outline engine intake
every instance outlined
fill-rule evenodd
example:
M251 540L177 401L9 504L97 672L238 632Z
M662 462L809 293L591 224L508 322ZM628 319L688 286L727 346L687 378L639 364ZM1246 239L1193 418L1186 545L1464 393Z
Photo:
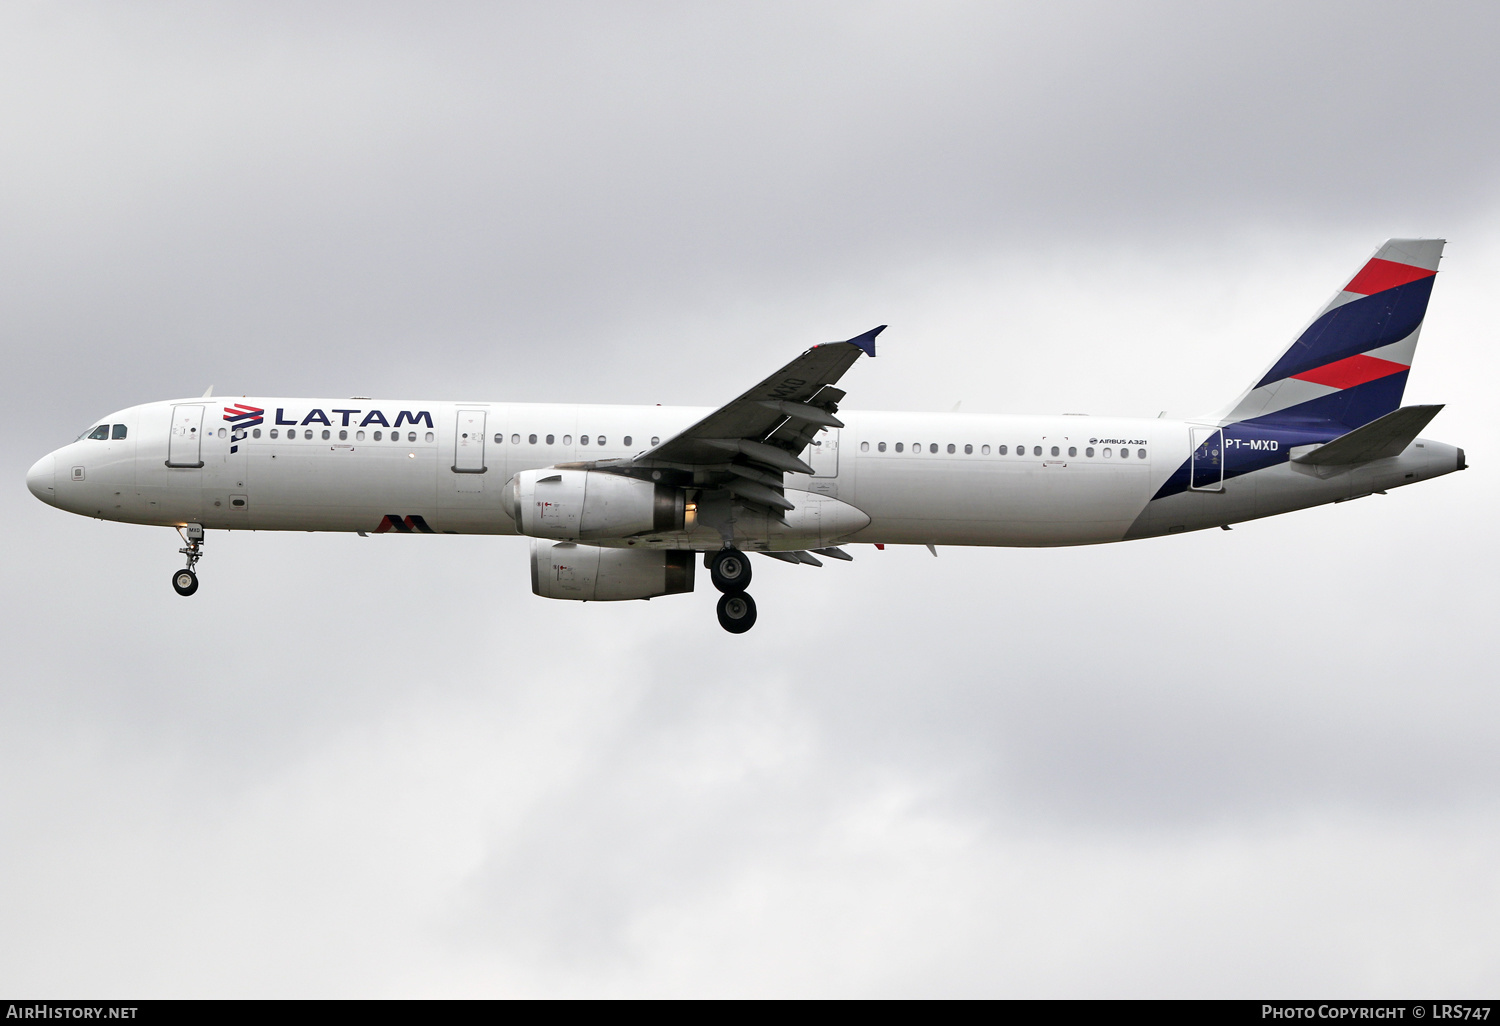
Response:
M609 548L571 543L533 540L531 566L533 592L540 597L586 601L610 601L644 599L693 591L695 563L694 552L629 548Z
M622 538L644 533L681 531L684 527L685 497L679 488L629 477L595 471L546 469L520 472L510 479L502 495L502 507L511 515L519 533L533 537L564 540Z

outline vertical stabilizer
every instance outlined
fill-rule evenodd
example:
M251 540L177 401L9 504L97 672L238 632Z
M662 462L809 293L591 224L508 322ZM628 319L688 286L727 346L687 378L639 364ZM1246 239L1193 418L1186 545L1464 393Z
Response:
M1225 424L1253 421L1291 426L1357 428L1399 408L1444 244L1440 239L1388 239L1269 368L1220 419Z

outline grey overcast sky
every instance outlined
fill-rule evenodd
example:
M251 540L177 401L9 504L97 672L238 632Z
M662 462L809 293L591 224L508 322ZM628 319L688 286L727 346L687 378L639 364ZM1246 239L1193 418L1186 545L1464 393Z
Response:
M1496 695L1496 281L1500 279L1500 7L1487 3L1032 3L65 4L0 5L0 511L12 534L0 557L0 992L43 996L974 995L1003 996L1474 996L1500 980L1500 701ZM1472 471L1362 501L1192 536L1076 550L857 549L855 563L811 568L758 564L759 626L743 639L719 631L706 593L627 605L547 602L530 595L526 544L505 539L249 534L211 537L199 596L185 603L167 587L179 542L169 531L87 521L41 505L24 490L25 467L108 410L200 392L718 404L813 343L889 323L880 355L846 377L852 408L1194 415L1234 396L1383 239L1419 235L1450 239L1406 401L1449 403L1427 433L1468 449Z

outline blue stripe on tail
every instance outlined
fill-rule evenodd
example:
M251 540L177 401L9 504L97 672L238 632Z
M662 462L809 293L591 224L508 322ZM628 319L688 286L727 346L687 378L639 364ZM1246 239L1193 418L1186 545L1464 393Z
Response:
M1416 330L1422 323L1435 279L1431 276L1341 305L1319 317L1298 339L1256 385L1257 387L1349 357L1400 341Z

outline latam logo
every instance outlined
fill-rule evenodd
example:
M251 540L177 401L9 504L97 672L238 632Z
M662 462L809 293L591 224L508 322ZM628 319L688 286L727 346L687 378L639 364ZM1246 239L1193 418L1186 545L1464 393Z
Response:
M261 425L264 421L264 409L252 407L244 404L225 407L223 419L232 425L230 453L238 452L238 442L245 439L250 428Z
M356 426L367 427L373 425L398 428L409 423L414 427L421 423L430 429L434 427L430 411L418 411L414 413L405 410L399 411L393 424L381 410L364 411L360 409L332 409L330 413L341 416L341 427L351 427L351 418L365 413ZM320 409L313 409L299 420L294 416L286 419L284 408L277 408L274 423L279 426L306 426L312 424L333 426L329 415Z

